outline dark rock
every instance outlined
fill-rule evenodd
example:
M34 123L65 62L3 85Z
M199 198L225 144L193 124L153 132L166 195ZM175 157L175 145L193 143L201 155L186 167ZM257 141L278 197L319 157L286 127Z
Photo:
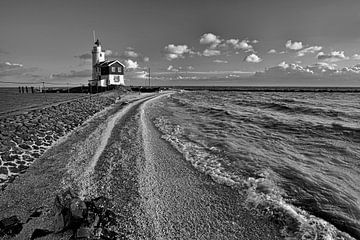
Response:
M73 198L75 199L72 199L70 207L71 215L74 220L82 220L86 216L86 212L87 208L84 202L78 198Z
M17 217L18 216L12 216L1 220L0 223L0 235L9 235L13 236L21 232L23 225Z
M42 212L40 209L36 209L30 216L31 217L37 217L41 216Z
M54 221L54 232L57 233L63 231L66 227L65 221L62 212L59 212L55 214Z
M6 162L2 164L5 166L9 166L16 167L17 165L13 162Z
M36 145L34 145L31 147L35 150L38 150L40 148Z
M16 175L11 175L10 177L9 175L8 182L8 183L12 183L16 178Z
M24 173L26 169L27 170L29 167L25 165L23 165L22 164L18 166L19 171L22 173Z
M16 167L12 167L12 166L8 168L11 173L18 173L21 171Z
M35 158L39 158L40 156L40 154L38 153L31 153L31 156Z
M31 238L31 240L46 236L54 232L49 230L43 229L35 229L31 236L30 240Z
M54 227L55 232L60 232L70 227L72 223L71 206L73 199L77 199L77 195L72 191L69 189L63 193L55 197L54 208L55 212Z
M46 138L45 139L49 141L53 140L52 139L52 137L48 135L44 137Z
M21 147L23 149L29 149L30 151L31 148L32 147L26 144L20 144L19 147Z
M76 239L91 239L92 232L90 228L86 227L81 227L77 229L76 235Z
M14 158L12 156L11 157L9 153L3 153L5 154L1 154L2 161L6 161L4 162L10 161L8 162L13 161L14 161Z
M5 167L0 167L0 174L4 174L7 175L8 173L8 169Z

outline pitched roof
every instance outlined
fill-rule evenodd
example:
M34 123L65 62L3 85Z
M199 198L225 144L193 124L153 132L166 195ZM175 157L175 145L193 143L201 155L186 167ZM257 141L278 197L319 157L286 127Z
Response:
M125 67L124 64L123 64L118 60L109 60L111 61L106 61L98 63L97 65L101 67L110 66L115 63L117 62L118 63L124 67Z

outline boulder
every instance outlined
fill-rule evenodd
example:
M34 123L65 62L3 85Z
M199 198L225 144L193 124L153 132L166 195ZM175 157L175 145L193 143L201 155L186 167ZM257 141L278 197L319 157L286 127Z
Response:
M21 232L23 225L20 221L17 216L10 216L12 217L5 218L0 221L0 236L4 235L8 235L13 236Z

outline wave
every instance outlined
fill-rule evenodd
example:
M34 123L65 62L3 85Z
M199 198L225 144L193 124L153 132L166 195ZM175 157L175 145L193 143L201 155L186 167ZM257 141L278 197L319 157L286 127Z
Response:
M288 240L299 239L321 239L325 240L340 239L354 239L348 234L339 230L333 225L325 220L315 216L302 209L291 204L284 199L284 192L278 185L272 176L274 173L269 170L264 170L257 173L255 177L243 178L235 174L228 172L223 164L224 160L216 154L220 151L214 147L209 148L189 140L186 136L183 129L178 125L172 124L170 120L163 116L154 119L155 126L163 133L162 138L169 142L173 147L183 154L184 158L191 163L194 168L201 172L210 176L215 182L229 186L235 190L246 194L246 199L245 206L255 210L260 214L268 216L280 226L282 235Z

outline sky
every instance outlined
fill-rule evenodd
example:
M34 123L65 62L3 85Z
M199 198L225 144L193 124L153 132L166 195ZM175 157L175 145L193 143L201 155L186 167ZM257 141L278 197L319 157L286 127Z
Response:
M75 85L86 84L91 77L91 50L94 44L93 29L107 55L107 59L119 59L127 68L125 79L127 85L147 84L147 68L151 69L151 79L153 85L189 85L304 86L360 86L360 1L356 0L231 0L121 0L96 0L30 0L0 0L0 86L11 86L19 82L26 83L43 82L61 85L71 84Z

